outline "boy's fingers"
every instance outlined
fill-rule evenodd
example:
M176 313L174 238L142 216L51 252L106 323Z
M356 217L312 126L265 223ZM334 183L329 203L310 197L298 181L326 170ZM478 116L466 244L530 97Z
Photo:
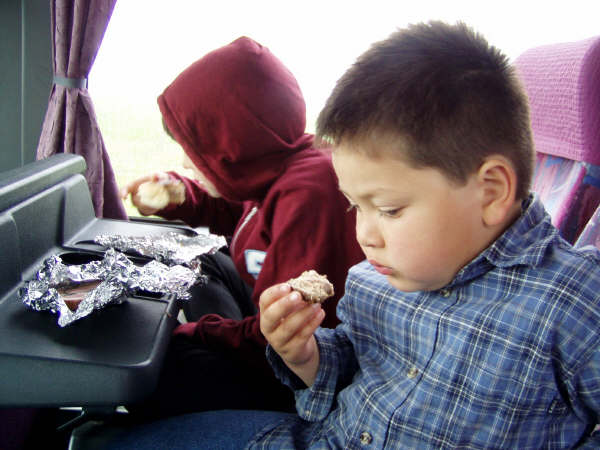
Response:
M121 188L121 195L123 199L126 199L130 194L132 195L136 194L137 190L137 187L140 185L135 182L129 182L125 187Z
M125 185L121 190L122 195L125 197L130 194L135 194L139 185L144 181L140 181L140 179L136 179L136 180L130 182Z
M132 201L135 205L139 203L139 196L137 196L137 191L140 185L146 182L158 182L170 179L169 174L162 172L158 172L150 175L147 175L136 179L130 182L124 187L120 189L120 193L121 197L125 200L131 193L132 197Z
M315 313L315 314L307 326L303 328L302 333L302 338L307 339L311 335L313 335L317 328L320 326L324 319L326 314L322 308L319 308Z
M259 309L262 311L269 307L269 306L282 297L290 292L291 290L290 286L286 283L282 283L275 285L268 288L262 293L259 299Z
M153 181L159 181L160 174L153 174L152 175L148 175L141 177L129 182L125 187L123 190L125 190L128 192L133 193L137 192L138 189L141 184L146 182Z
M261 309L261 329L265 335L269 335L275 331L287 316L306 305L301 299L300 295L296 292L292 292L280 298L276 292L274 296L275 300L265 307Z
M296 312L288 317L280 323L277 329L270 337L270 342L273 347L282 357L295 359L298 355L296 354L303 349L307 341L314 333L317 327L322 323L325 313L320 307L305 304L304 308Z
M153 174L150 181L158 182L171 180L170 179L170 177L168 173L164 172L158 172Z
M289 341L296 337L300 337L304 340L313 333L316 326L313 327L313 323L322 310L321 306L318 304L303 304L301 308L285 317L283 321L281 321L278 331L281 339L285 341Z

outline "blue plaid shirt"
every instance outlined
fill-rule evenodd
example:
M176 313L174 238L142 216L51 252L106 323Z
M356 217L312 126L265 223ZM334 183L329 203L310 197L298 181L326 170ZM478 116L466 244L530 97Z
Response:
M320 329L315 332L320 351L320 367L314 385L306 389L270 348L267 352L278 375L296 391L298 416L266 427L249 446L253 448L426 449L432 448L563 449L577 446L600 449L600 436L592 431L600 415L600 255L596 249L574 249L559 237L539 200L530 197L520 218L492 245L459 272L451 283L439 291L406 293L395 289L365 261L349 271L345 295L337 307L342 324L334 330Z

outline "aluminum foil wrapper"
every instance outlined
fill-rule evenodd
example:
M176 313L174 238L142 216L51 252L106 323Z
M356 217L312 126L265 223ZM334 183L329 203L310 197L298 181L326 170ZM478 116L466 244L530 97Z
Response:
M168 232L163 234L137 237L118 235L100 235L95 238L95 242L106 247L113 248L126 253L132 253L150 257L168 265L183 265L195 269L200 263L199 258L202 254L213 253L226 245L226 241L223 236L206 233L190 236L174 232Z
M144 291L163 294L173 294L179 299L189 299L189 288L196 283L205 281L205 277L197 271L181 265L170 266L154 260L143 266L136 265L125 255L113 249L108 249L102 260L79 265L65 265L59 255L52 256L46 259L37 273L35 279L28 282L19 290L19 295L24 304L36 311L50 311L59 315L58 325L63 327L79 319L87 316L94 311L110 304L120 304L128 297ZM96 287L88 291L74 311L67 306L66 300L60 293L87 284Z

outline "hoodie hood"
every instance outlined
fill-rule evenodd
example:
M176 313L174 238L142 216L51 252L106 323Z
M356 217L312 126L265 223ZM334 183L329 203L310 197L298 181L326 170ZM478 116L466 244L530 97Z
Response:
M293 153L311 147L313 136L305 133L306 107L300 88L294 76L267 48L246 37L241 37L230 44L209 53L184 70L164 91L158 98L158 104L167 128L191 160L215 186L224 198L231 201L260 200L273 182L285 169L285 161Z

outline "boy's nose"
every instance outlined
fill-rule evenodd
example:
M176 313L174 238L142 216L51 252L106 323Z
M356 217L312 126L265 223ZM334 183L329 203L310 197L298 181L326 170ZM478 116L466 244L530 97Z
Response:
M359 214L357 214L356 223L356 232L357 240L360 246L365 247L383 247L383 240L378 228L374 221L366 219Z

